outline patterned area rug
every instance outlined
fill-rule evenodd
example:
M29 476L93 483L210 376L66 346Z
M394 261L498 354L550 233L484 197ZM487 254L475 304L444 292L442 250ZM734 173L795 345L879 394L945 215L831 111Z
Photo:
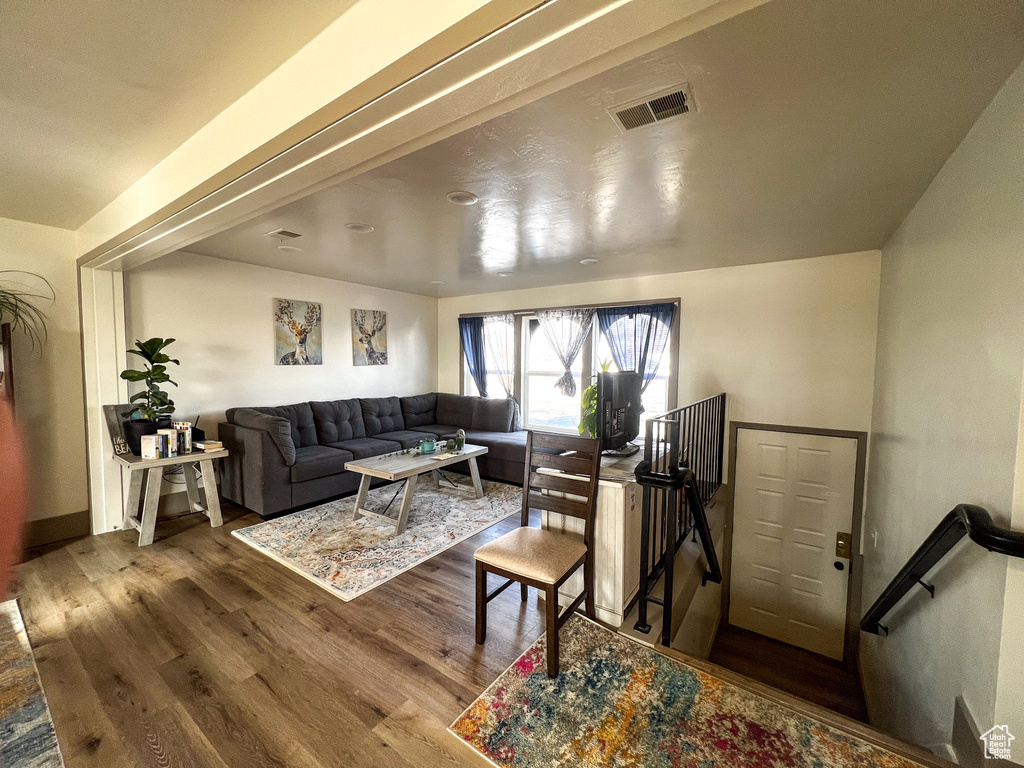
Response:
M449 730L494 764L506 768L551 768L558 766L673 768L830 768L853 766L864 768L908 768L918 764L660 654L577 615L568 621L560 632L560 676L552 681L545 672L545 638L538 640L459 717Z
M393 526L373 518L353 519L354 497L332 502L249 527L233 531L233 535L347 601L353 599L521 510L522 492L520 488L500 483L484 482L485 496L479 499L474 498L472 487L434 489L428 479L421 479L414 496L405 533L395 536ZM366 507L371 510L382 510L397 491L394 485L371 490ZM401 499L399 495L387 514L396 515Z
M16 600L0 603L0 766L7 768L59 768L64 765L30 645Z

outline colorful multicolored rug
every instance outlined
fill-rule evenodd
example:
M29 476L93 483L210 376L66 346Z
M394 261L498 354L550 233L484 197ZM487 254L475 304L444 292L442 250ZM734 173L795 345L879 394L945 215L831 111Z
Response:
M373 518L353 519L354 498L342 499L232 532L236 537L347 601L359 596L513 514L521 512L522 490L508 484L485 482L485 497L476 500L472 487L434 489L423 482L416 489L406 530L396 537L393 526ZM366 508L382 511L396 491L393 485L371 490ZM389 514L397 514L400 496L392 506Z
M918 764L665 656L577 615L568 621L560 633L560 675L552 681L545 672L545 638L538 640L455 721L449 730L495 765L504 768L552 768L556 766L675 768L909 768Z
M16 600L0 603L0 766L7 768L60 768L64 765L30 645Z

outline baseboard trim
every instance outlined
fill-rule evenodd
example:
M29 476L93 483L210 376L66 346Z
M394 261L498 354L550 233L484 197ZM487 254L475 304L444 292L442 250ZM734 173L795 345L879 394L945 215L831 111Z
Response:
M91 531L90 510L83 510L78 512L36 520L29 521L25 528L25 548L36 547L83 536L89 535Z

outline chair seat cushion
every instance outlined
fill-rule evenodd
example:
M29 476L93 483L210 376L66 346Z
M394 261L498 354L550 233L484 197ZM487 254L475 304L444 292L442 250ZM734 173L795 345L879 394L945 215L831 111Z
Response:
M528 527L520 527L480 547L475 553L475 559L484 563L544 583L552 584L564 577L587 551L581 539L572 534L565 534Z
M413 448L417 446L421 440L429 438L433 435L422 431L404 430L398 430L374 435L375 439L391 441L399 443L403 449Z
M303 482L343 472L345 463L353 460L354 456L351 452L326 446L313 445L296 449L296 461L290 468L291 482Z
M383 440L375 438L364 437L332 443L330 447L344 450L350 452L357 459L361 459L401 450L403 449L400 443L388 440Z

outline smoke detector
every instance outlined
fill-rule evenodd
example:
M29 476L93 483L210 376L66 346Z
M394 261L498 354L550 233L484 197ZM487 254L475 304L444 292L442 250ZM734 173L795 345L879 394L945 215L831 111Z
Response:
M688 84L684 84L652 93L626 103L611 108L607 111L619 129L623 133L645 126L663 122L696 111L696 107Z

